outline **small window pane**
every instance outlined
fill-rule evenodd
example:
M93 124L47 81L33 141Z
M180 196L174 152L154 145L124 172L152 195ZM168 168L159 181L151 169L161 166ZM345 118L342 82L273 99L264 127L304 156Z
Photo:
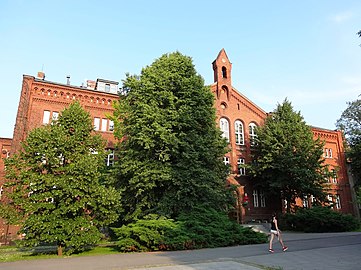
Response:
M102 119L101 130L102 131L107 131L107 126L108 120L106 119Z
M99 130L100 128L100 118L94 118L94 128L95 130Z
M43 116L43 124L49 124L50 120L50 111L46 111L48 110L44 111Z
M52 115L52 120L54 121L58 120L59 114L58 112L53 112Z

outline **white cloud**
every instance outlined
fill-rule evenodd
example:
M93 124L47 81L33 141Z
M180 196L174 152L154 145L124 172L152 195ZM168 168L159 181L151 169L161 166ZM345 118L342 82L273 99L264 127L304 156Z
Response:
M339 23L346 21L352 18L354 14L350 11L345 11L347 12L344 12L337 14L331 16L331 20L334 22Z

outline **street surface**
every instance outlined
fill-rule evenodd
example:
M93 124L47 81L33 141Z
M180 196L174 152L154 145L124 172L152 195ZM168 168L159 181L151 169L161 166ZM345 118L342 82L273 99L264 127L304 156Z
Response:
M51 269L82 270L122 270L126 269L149 270L251 270L267 269L265 267L273 267L278 270L299 270L303 269L312 270L350 270L361 269L361 232L341 233L309 234L299 233L284 233L283 235L285 243L289 248L287 252L282 252L280 244L274 241L275 254L268 253L268 244L253 245L186 251L141 253L123 254L53 259L0 263L0 270L47 270Z

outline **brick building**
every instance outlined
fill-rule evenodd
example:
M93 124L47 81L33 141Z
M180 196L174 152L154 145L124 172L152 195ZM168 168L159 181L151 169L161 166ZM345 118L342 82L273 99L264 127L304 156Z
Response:
M269 201L264 195L263 191L254 189L245 169L239 166L251 162L251 156L253 140L256 135L255 127L262 125L268 114L234 88L232 85L232 65L228 58L224 49L222 49L213 63L214 77L214 83L210 86L215 96L215 103L220 128L223 132L223 134L229 141L231 150L224 158L224 162L231 165L231 173L228 182L237 186L238 206L237 210L235 214L240 222L246 222L252 220L260 220L268 218L273 209L285 208L285 202ZM319 138L325 142L324 151L325 162L334 171L334 175L326 188L329 194L329 200L333 202L335 211L357 215L351 195L351 190L348 176L342 134L340 131L328 130L311 126L314 138ZM312 198L303 198L297 203L306 207L311 206ZM245 208L241 204L246 201L250 201Z
M222 49L213 63L214 82L210 87L215 96L215 103L219 126L224 136L229 139L231 150L224 158L224 162L230 165L231 171L228 182L237 186L237 210L235 214L236 218L240 222L267 218L273 209L282 207L282 202L273 202L266 199L262 190L255 190L248 178L246 170L239 166L250 162L253 140L257 136L255 127L262 125L268 114L233 87L231 74L232 66L224 49ZM19 150L22 142L33 128L50 123L52 119L56 119L59 113L74 100L79 100L83 107L90 113L94 123L94 127L107 141L107 148L113 149L115 141L112 131L114 125L107 117L113 113L112 102L118 99L118 82L99 79L95 81L87 81L87 86L71 86L69 76L65 84L57 83L45 80L45 74L39 71L37 79L32 76L24 75L14 131L12 139L0 138L1 157L0 164L0 189L4 182L4 165L2 159ZM335 176L331 179L328 189L330 199L334 201L334 208L338 211L355 214L354 206L351 195L351 190L348 176L341 132L312 127L313 133L315 138L319 137L326 142L324 152L326 163L335 169ZM312 198L305 198L299 202L306 207L310 205ZM5 225L0 220L0 236L6 232ZM245 200L249 200L249 204L245 207L241 205ZM112 163L112 153L107 161Z

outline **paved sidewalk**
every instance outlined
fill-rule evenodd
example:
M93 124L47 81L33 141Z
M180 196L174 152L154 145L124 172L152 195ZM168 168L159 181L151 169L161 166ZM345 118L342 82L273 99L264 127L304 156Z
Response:
M282 252L280 244L274 243L275 254L268 253L268 244L253 245L186 251L119 254L111 255L84 257L77 257L4 263L0 263L0 270L45 270L52 269L81 270L123 270L127 269L148 270L248 270L270 269L266 267L282 270L324 270L348 270L361 269L361 257L359 252L361 248L361 233L347 233L308 234L298 233L284 233L284 241L289 247L288 252Z

